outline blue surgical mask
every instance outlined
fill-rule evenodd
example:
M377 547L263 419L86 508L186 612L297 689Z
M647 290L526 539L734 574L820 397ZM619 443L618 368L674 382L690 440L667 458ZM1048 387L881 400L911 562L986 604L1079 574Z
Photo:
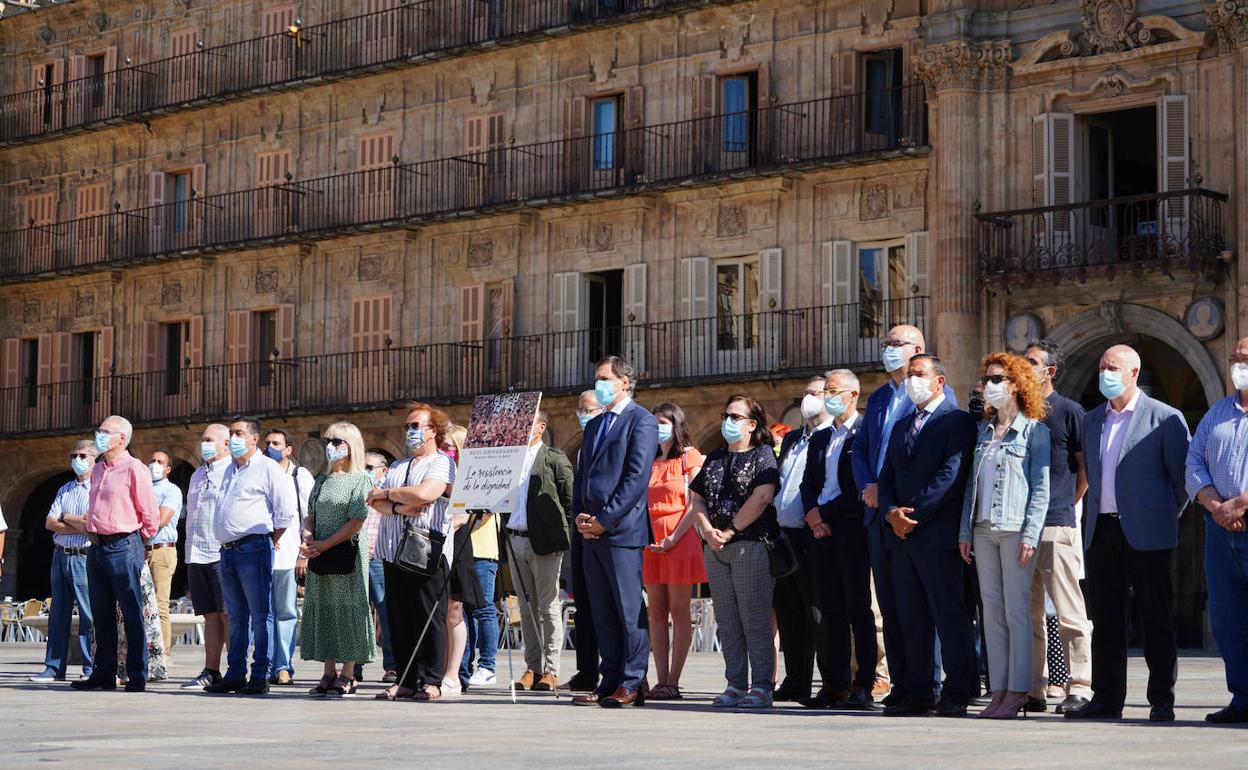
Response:
M599 404L604 407L608 406L615 400L616 396L614 384L610 381L600 380L595 383L595 397Z
M1098 384L1100 392L1106 399L1111 400L1120 396L1126 391L1127 387L1123 382L1121 372L1104 370L1099 373Z
M890 373L900 368L905 365L907 361L903 353L902 347L887 347L883 349L882 358L882 362L886 371Z
M425 442L423 429L412 428L407 430L406 437L406 445L410 451L414 452L419 450Z
M109 451L111 442L111 434L101 431L97 431L94 437L96 449L101 454Z
M823 405L826 412L834 418L839 417L844 414L847 409L847 404L842 399L837 396L829 396L824 399Z
M721 434L728 443L734 443L740 440L743 436L742 428L739 421L735 421L728 419L724 419L721 425Z
M582 414L578 416L578 420L582 431L584 431L589 422L593 419L593 415Z
M264 450L264 454L271 459L277 462L281 462L284 458L282 450L269 446Z
M661 423L658 426L658 436L661 443L669 440L673 437L673 427L671 424Z
M231 436L229 440L229 450L233 458L242 457L247 451L247 447L245 439L239 436Z
M76 477L77 476L81 476L86 473L90 465L88 460L77 457L71 458L71 467Z
M215 442L207 441L202 441L200 447L200 457L206 462L210 462L216 457L217 451L217 446Z
M336 448L333 444L326 444L326 454L327 460L331 463L337 462L346 458L349 452L349 447L345 444Z

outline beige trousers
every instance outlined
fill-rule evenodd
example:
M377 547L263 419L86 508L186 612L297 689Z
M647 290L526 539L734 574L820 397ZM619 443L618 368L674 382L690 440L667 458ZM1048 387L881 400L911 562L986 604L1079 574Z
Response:
M1035 555L1036 568L1033 574L1030 609L1033 639L1032 650L1032 696L1044 699L1047 682L1047 638L1045 620L1045 597L1046 591L1057 613L1060 638L1069 667L1069 677L1066 687L1067 694L1091 699L1091 652L1092 624L1088 617L1079 579L1082 560L1080 535L1074 527L1053 526L1044 528L1040 545Z
M559 593L559 580L564 552L559 552L542 556L534 552L528 538L507 534L513 557L510 563L513 586L519 601L525 661L529 670L540 676L546 672L558 678L560 657L564 639L564 630Z
M177 546L159 548L146 552L146 561L151 572L156 594L166 661L171 661L170 595L172 578L177 565Z

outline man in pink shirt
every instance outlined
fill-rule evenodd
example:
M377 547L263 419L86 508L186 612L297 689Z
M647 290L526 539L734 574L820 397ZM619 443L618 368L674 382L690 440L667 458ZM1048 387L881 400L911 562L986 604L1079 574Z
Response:
M118 630L114 619L120 606L127 639L126 665L128 678L125 688L129 693L145 691L148 667L147 647L142 612L141 574L145 558L144 539L153 536L160 527L160 516L149 469L126 450L133 435L132 425L125 418L114 415L104 419L94 437L99 456L92 472L86 528L93 547L88 550L87 567L90 603L93 616L98 619L95 627L97 665L91 678L70 683L72 688L83 690L116 689L116 680L111 662L117 658Z

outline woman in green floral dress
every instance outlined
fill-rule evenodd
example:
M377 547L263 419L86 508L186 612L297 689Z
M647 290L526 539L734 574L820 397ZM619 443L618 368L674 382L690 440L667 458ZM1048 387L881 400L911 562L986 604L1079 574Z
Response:
M372 477L364 471L365 451L361 434L354 424L342 422L331 425L325 432L329 471L318 478L309 496L308 513L302 535L301 553L309 559L305 590L300 647L302 659L324 661L324 677L309 694L315 697L355 695L355 663L373 660L375 651L375 634L368 601L368 565L367 542L358 535L367 514L366 497L374 486ZM354 553L354 566L345 574L316 574L316 559L340 543L349 543Z

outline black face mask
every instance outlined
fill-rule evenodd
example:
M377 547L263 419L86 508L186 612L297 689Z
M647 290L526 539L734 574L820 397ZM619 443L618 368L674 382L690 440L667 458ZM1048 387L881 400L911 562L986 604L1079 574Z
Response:
M967 410L977 422L983 419L985 408L985 403L981 395L977 393L972 393L968 402Z

